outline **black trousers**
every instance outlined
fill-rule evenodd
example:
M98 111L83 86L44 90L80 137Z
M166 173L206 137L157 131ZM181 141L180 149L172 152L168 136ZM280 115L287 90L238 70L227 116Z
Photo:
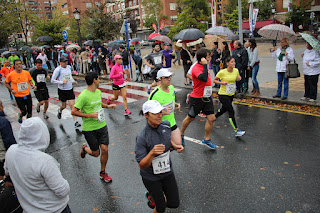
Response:
M241 77L241 80L236 82L237 90L239 92L243 92L243 90L245 86L244 83L245 85L245 70L243 70L239 69L239 73Z
M319 74L315 75L304 75L305 83L305 92L304 97L305 97L316 100L317 98L317 86L318 82Z
M165 212L166 207L171 208L178 208L180 203L178 189L175 177L173 173L172 174L158 181L151 181L144 178L142 178L144 184L146 188L149 192L153 198L155 202L157 213L161 213ZM167 202L168 203L166 203L164 195L166 196Z
M215 116L217 118L219 117L226 112L228 112L229 116L229 121L234 129L237 129L237 125L235 119L235 113L233 108L232 103L234 96L223 95L219 95L219 101L220 101L222 105L221 109L219 109Z

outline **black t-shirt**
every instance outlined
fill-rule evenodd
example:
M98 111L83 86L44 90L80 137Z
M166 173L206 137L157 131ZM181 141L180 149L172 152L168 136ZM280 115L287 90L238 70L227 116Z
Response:
M42 68L39 70L35 68L34 68L30 70L30 73L34 83L37 88L37 90L42 90L47 89L46 84L46 78L48 74L47 70L43 68Z
M155 66L154 70L160 70L162 68L163 60L163 53L160 51L156 53L153 52L149 54L144 58L150 62L148 63L150 63Z

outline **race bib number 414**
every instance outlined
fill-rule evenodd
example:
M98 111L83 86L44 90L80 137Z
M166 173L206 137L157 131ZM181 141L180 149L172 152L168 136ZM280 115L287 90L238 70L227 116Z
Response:
M171 171L170 164L170 149L169 151L158 156L153 159L152 164L154 174L159 174L169 172Z

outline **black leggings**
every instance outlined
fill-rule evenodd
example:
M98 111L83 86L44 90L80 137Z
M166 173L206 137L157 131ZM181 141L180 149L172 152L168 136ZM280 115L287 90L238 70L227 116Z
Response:
M166 207L171 208L178 208L180 203L178 189L175 177L173 173L172 174L158 181L151 181L144 178L142 178L144 184L147 190L148 190L155 202L157 213L161 213L165 212Z
M226 112L230 113L229 114L229 121L234 129L237 129L237 125L235 119L235 113L233 108L232 103L234 96L223 95L219 95L219 100L222 104L222 105L221 109L219 109L215 116L217 118L219 117Z

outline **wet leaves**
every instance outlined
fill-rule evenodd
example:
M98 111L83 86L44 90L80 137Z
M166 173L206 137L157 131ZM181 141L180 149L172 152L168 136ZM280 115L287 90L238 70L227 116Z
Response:
M301 164L295 164L296 167L301 166Z
M282 195L279 196L282 198L284 198L284 196Z
M288 162L284 162L284 164L288 165L289 163Z
M222 147L222 149L226 147L222 146L220 146L221 149Z
M116 199L114 198L118 198L118 196L116 195L115 195L110 198Z
M261 100L256 98L253 98L249 99L238 99L239 102L251 104L256 104L260 105L271 106L275 108L283 109L287 109L295 111L303 112L307 113L316 114L320 115L320 107L305 105L292 105L279 103L275 103L271 101L269 101ZM279 118L281 118L280 116Z
M206 121L204 119L200 119L201 122Z
M134 152L130 152L130 154L134 154Z
M246 147L245 150L246 150L250 149Z
M98 211L100 210L97 208L94 208L91 210L95 212Z
M137 201L136 205L140 205L142 203L138 202Z
M190 184L193 182L189 181L186 183Z
M260 168L261 171L267 170L264 168Z
M267 187L261 186L260 189L265 190L266 188Z

